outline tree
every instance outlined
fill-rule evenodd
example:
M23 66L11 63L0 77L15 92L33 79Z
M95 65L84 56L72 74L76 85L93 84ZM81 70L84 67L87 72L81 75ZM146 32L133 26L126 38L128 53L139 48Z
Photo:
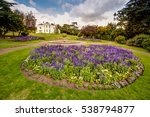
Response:
M132 37L140 33L146 33L150 28L150 0L130 0L126 5L126 7L114 14L115 18L116 19L120 22L117 24L125 28L126 31L128 35L128 37Z
M86 25L88 26L83 26L80 32L81 34L81 35L92 38L95 38L95 36L97 32L97 26L93 25Z
M34 31L35 33L36 29L36 19L32 12L31 12L27 14L26 14L23 20L25 27L26 25L27 30Z
M99 26L97 29L97 38L108 40L114 40L111 38L111 34L115 29L116 31L116 24L112 23L108 23L108 25L106 26Z
M31 32L35 32L36 30L36 21L37 21L35 17L32 12L25 14L17 10L13 11L22 18L21 19L24 25L26 30L30 30Z
M1 37L5 37L5 34L9 31L17 31L23 28L23 24L20 17L11 11L10 7L16 4L14 3L10 3L3 0L0 0L1 1L0 4L0 35Z
M59 28L62 34L63 33L64 33L72 35L78 35L79 31L78 27L77 27L74 25L65 24L61 27L60 25Z

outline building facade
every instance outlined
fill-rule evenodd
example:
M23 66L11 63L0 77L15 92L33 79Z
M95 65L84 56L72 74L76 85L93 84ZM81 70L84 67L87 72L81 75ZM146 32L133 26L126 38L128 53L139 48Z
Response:
M37 24L37 29L36 33L55 33L57 29L56 25L51 23L51 24L47 22L43 23L45 22L42 23L38 25Z

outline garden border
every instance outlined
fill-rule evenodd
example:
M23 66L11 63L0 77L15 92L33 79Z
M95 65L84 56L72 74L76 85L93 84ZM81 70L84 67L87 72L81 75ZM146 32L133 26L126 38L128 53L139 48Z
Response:
M20 67L21 70L24 75L25 76L30 80L34 80L39 82L42 83L52 86L57 86L65 88L75 89L82 90L109 90L113 89L122 88L128 86L133 83L143 74L144 70L144 65L142 64L140 64L139 68L138 66L138 70L133 72L133 74L136 76L134 77L129 77L125 79L115 82L111 83L112 84L107 85L92 83L84 82L84 86L80 87L75 84L76 83L71 83L66 80L68 79L56 80L55 80L51 78L49 78L44 75L39 74L37 73L33 73L35 72L31 70L25 71L23 67L23 62Z

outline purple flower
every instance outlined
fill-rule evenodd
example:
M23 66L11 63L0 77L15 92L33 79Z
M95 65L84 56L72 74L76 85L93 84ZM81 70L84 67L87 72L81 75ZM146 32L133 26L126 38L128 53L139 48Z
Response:
M64 65L69 61L69 65L78 66L84 67L85 66L89 64L93 64L95 67L100 64L103 65L106 63L117 63L118 65L127 66L131 66L132 64L131 62L127 62L127 61L132 60L138 61L138 57L134 56L132 52L116 47L103 45L98 45L82 46L78 46L72 45L72 46L54 45L49 45L47 46L42 46L39 48L38 48L31 52L31 56L30 59L32 60L36 60L43 61L43 64L44 66L53 67L57 69L63 69ZM47 62L49 63L45 63L45 59Z

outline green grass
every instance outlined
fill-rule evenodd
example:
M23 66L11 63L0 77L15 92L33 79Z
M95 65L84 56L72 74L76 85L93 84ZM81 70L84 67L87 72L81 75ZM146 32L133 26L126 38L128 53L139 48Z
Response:
M3 39L0 39L0 49L7 48L11 48L15 47L24 46L31 44L42 42L44 41L42 40L36 40L23 42L15 41Z
M148 51L142 48L132 46L128 46L124 44L120 44L116 42L104 40L96 41L89 40L85 40L82 42L86 42L90 44L91 43L99 44L110 45L111 47L111 45L125 48L130 49L134 51L137 50L137 51L148 52Z
M0 99L78 99L76 100L81 99L81 100L86 99L91 100L89 99L94 99L103 100L101 99L108 100L113 100L118 99L116 100L123 99L131 99L129 100L137 99L135 100L144 99L142 100L150 99L150 56L144 53L138 52L140 50L137 48L132 48L132 49L137 52L133 52L140 58L145 67L145 70L143 76L142 76L134 83L129 86L126 87L121 89L111 90L100 90L96 91L84 90L79 90L60 88L62 87L51 86L35 81L28 80L22 73L20 70L20 65L23 60L29 55L29 51L34 48L30 48L28 49L24 49L16 51L6 54L0 56ZM114 43L110 44L116 46L116 44ZM143 50L143 52L147 52L145 51ZM131 47L126 47L129 48Z
M40 36L44 37L47 41L52 40L61 40L65 37L62 36L65 34L52 34L38 33L32 33L29 35L36 36ZM67 35L67 39L72 40L76 40L77 38L77 36Z
M35 40L31 41L19 42L15 41L8 39L10 40L6 39L0 39L0 49L7 48L11 48L15 47L24 46L31 44L39 43L45 41L55 40L59 40L63 39L63 34L40 34L32 33L29 35L36 36L40 36L45 38L45 40ZM67 39L70 40L76 40L77 38L77 36L67 35Z

